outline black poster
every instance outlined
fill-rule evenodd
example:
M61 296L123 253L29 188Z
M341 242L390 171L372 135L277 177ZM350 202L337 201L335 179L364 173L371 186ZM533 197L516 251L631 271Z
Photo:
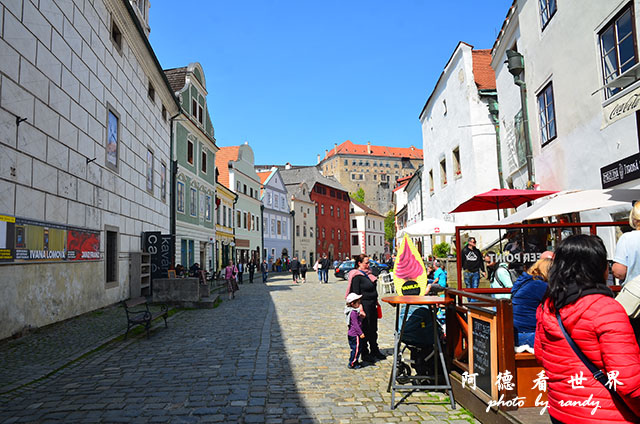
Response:
M640 153L628 157L601 168L601 180L603 189L609 188L633 180L640 178Z
M151 255L151 278L163 278L167 274L162 275L161 265L162 267L161 259L162 237L160 232L143 232L143 250Z
M171 267L175 249L174 237L170 235L161 235L161 243L159 252L160 260L160 268L161 278L166 278L168 275L168 271Z
M472 318L473 361L473 373L477 373L476 380L476 386L491 396L492 390L491 377L492 373L491 364L491 323L480 319Z

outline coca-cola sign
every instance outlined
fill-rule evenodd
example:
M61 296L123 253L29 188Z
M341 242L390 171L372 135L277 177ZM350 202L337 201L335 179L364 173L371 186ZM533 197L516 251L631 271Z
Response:
M640 109L640 86L632 91L617 99L611 103L603 107L604 119L603 128L622 118L627 116Z

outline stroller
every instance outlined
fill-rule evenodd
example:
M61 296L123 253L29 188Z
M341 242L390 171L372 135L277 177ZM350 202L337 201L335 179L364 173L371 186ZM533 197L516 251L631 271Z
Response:
M434 322L432 313L428 308L415 305L409 307L407 320L404 324L404 329L400 342L397 366L396 381L401 384L426 385L435 379L435 366L438 359L434 350ZM443 341L443 325L440 320L436 320L437 333L441 340L441 346ZM405 312L404 307L400 312L399 332ZM444 377L442 367L438 367L439 377ZM415 378L415 376L426 376L423 378ZM411 377L413 368L414 377Z

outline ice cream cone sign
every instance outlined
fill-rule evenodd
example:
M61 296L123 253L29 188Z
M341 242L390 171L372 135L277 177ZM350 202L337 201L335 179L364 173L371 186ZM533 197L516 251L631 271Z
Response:
M405 235L400 246L394 267L394 284L397 295L418 295L425 296L428 283L427 272L423 261L418 251L412 241Z

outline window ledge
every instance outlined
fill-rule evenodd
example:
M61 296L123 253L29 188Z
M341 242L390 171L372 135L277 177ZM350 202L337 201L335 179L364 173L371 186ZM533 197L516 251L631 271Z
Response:
M605 85L602 89L620 87L624 87L622 90L604 101L602 106L605 107L614 102L636 88L640 87L640 62L639 62L617 78Z

